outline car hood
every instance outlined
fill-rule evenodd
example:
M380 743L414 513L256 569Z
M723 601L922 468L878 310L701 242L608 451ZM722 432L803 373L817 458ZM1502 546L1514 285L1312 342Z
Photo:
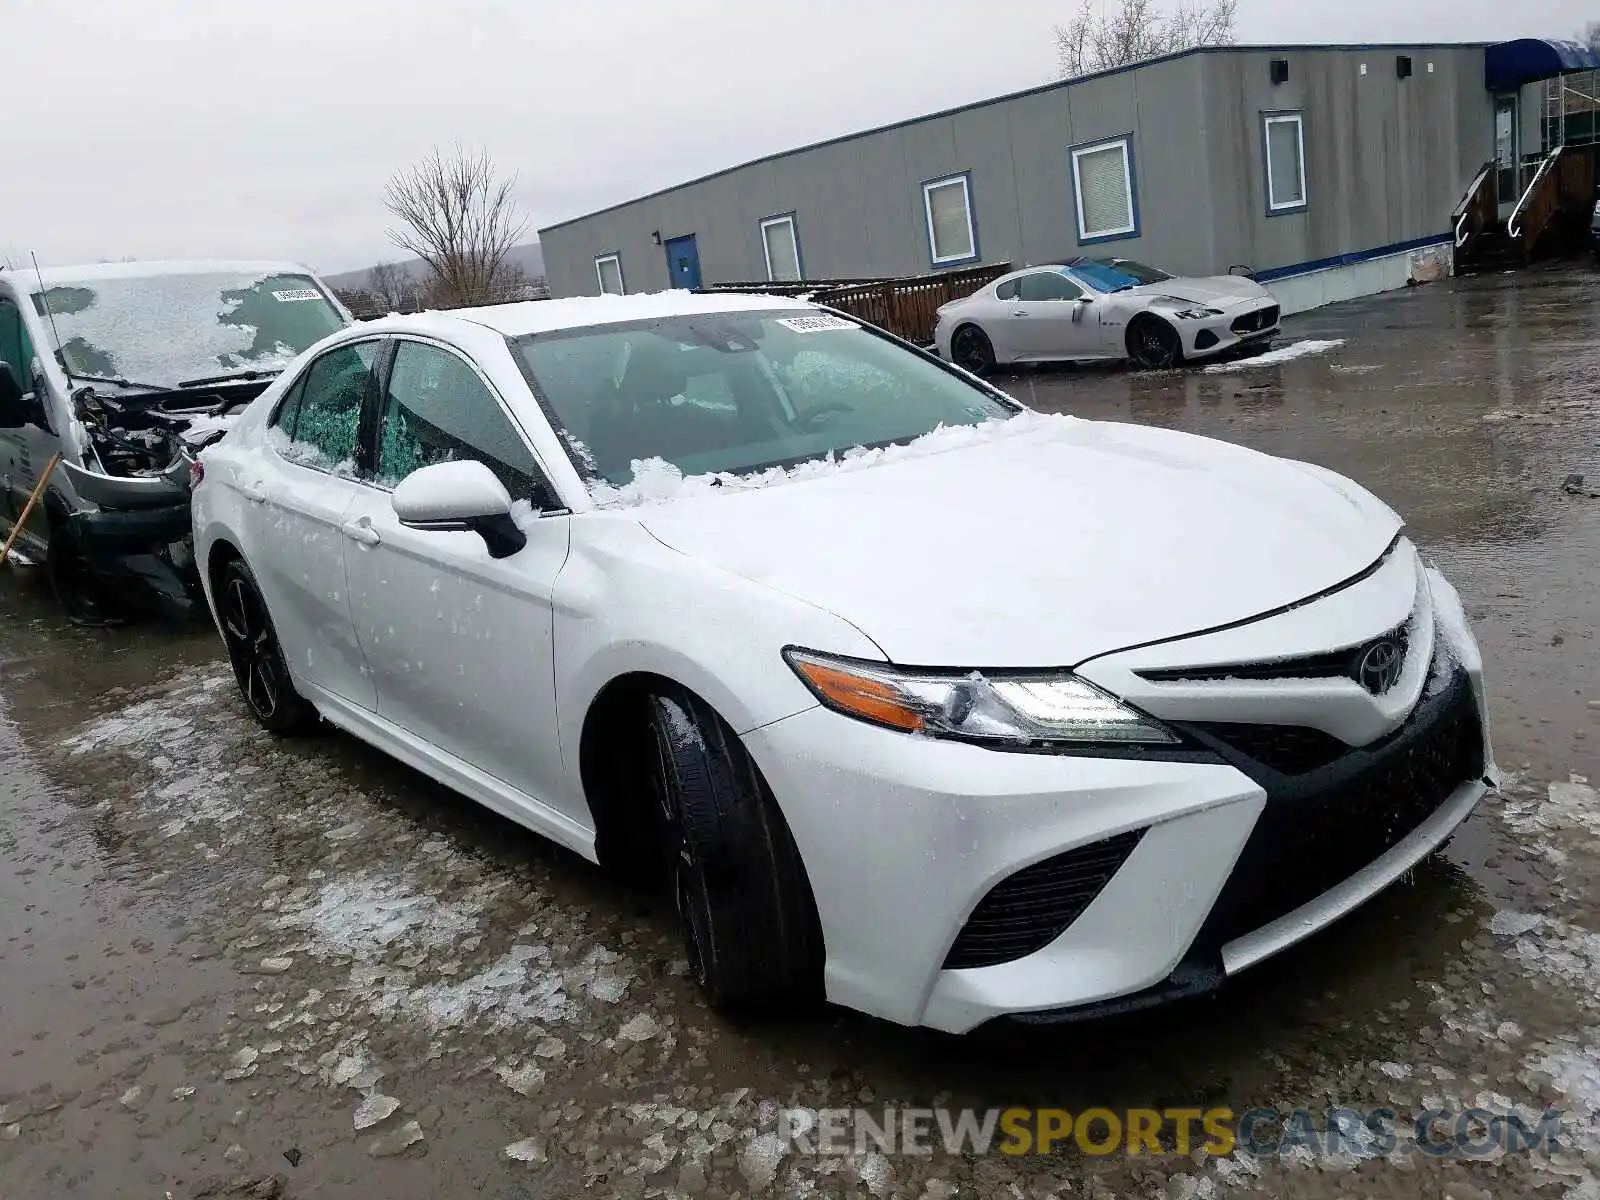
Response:
M1401 528L1399 517L1368 493L1328 471L1208 439L1164 430L1099 422L1031 417L1042 427L958 449L796 480L765 489L685 498L639 509L638 518L657 539L676 550L829 610L859 628L898 664L984 668L1074 665L1103 653L1244 620L1315 595L1363 571L1380 557Z
M1133 294L1149 296L1170 296L1186 302L1204 304L1224 308L1245 302L1270 299L1270 293L1255 281L1239 276L1218 276L1203 278L1177 278L1132 289Z

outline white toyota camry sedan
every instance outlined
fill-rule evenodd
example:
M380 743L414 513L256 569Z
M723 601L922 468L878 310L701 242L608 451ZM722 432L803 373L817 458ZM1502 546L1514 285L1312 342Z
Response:
M1328 470L1166 430L1036 414L936 358L840 315L777 297L667 294L544 302L386 319L333 334L301 357L202 458L193 503L198 563L245 701L262 726L287 734L322 718L584 857L652 873L677 901L692 970L715 1005L746 1010L821 997L899 1022L962 1032L997 1017L1059 1021L1202 993L1350 912L1443 843L1493 782L1478 651L1455 592L1406 539L1399 516L1365 490Z

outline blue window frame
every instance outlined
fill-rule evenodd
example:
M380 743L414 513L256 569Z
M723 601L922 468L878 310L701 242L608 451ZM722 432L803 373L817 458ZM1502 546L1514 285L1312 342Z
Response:
M1305 160L1304 113L1297 109L1262 113L1262 149L1266 198L1266 216L1271 217L1303 212L1309 207Z
M978 229L973 201L970 170L924 181L921 185L930 263L935 268L971 264L980 260Z
M1089 245L1139 237L1141 232L1135 157L1131 133L1069 146L1069 160L1079 245Z

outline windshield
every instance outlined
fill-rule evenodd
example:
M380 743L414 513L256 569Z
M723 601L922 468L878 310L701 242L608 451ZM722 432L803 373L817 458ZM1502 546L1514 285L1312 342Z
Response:
M1117 266L1103 260L1082 260L1072 265L1071 271L1089 286L1101 292L1114 292L1138 286L1141 280Z
M307 275L206 273L57 282L33 300L48 329L53 322L65 368L75 375L122 379L171 388L182 381L243 371L281 368L300 352L347 323L316 282Z
M970 425L1013 415L1014 410L967 380L843 318L820 312L786 310L692 315L510 339L516 356L550 415L583 465L616 487L632 482L634 463L659 457L688 475L743 472L823 457L852 448L909 441L942 426Z
M1092 261L1134 281L1137 285L1146 285L1158 283L1172 279L1170 274L1161 270L1133 260L1123 259L1102 260Z

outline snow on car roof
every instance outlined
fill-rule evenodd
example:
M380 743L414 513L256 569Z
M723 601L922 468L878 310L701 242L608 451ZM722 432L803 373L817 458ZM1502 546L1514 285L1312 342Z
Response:
M46 288L68 284L90 284L101 281L138 279L162 276L215 274L264 278L276 275L314 275L308 267L290 262L271 261L195 260L187 261L121 262L49 267L38 273L29 268L16 269L6 273L26 292L37 291L40 273Z
M681 290L620 296L612 295L570 298L460 309L434 315L454 317L478 323L509 337L566 329L693 314L786 309L810 310L816 307L805 300L763 294L737 293L700 294Z

